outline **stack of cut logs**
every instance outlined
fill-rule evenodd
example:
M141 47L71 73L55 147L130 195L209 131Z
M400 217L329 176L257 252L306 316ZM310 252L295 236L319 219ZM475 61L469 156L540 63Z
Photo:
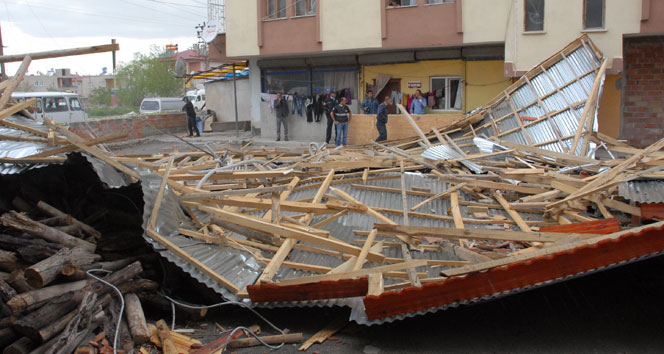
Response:
M71 353L81 345L85 346L95 342L96 331L111 334L115 333L120 308L117 291L103 282L113 284L124 294L126 305L126 319L121 319L120 335L122 348L127 352L133 350L135 344L147 343L150 336L140 302L136 294L156 290L159 285L153 281L135 278L144 271L141 263L134 258L106 261L99 255L95 254L96 242L102 238L101 234L92 227L40 200L37 206L40 213L38 217L32 217L12 210L0 216L1 231L0 239L0 348L6 353ZM102 282L87 274L88 272L104 280Z

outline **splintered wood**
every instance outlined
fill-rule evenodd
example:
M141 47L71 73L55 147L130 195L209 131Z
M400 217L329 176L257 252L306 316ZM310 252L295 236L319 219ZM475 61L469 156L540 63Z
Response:
M258 289L271 289L276 293L291 291L282 301L296 301L298 296L311 296L304 300L328 300L345 290L353 296L378 296L389 291L446 281L446 278L509 264L582 244L591 244L612 233L632 227L632 217L641 217L641 207L618 195L618 184L638 179L664 179L664 139L642 150L593 132L598 95L606 66L600 54L585 35L534 69L483 108L446 127L423 133L409 115L405 114L418 134L413 138L372 145L313 149L269 147L250 142L241 147L224 144L212 150L141 155L113 156L94 146L105 139L83 140L50 121L45 120L65 146L53 150L55 155L67 151L80 151L96 157L138 182L141 178L135 168L147 169L162 178L144 231L150 239L237 298L252 297ZM237 280L237 270L220 273L159 230L159 225L175 216L164 213L165 196L176 198L197 229L182 226L178 231L180 238L191 239L228 252L242 254L257 272L248 285L246 279ZM94 244L40 224L36 225L17 212L3 215L2 223L37 237L73 248L94 249ZM582 56L592 65L561 83L550 78L557 64L569 65L567 57ZM579 102L567 102L555 112L543 110L549 98L569 89L578 90ZM28 284L45 285L53 278L43 264L35 264L27 274ZM576 127L562 131L555 118L563 113L575 120ZM93 241L98 236L81 221L72 218L68 221ZM343 321L334 324L306 343L306 347L340 329ZM11 272L16 267L12 253L3 256L0 270ZM163 322L158 324L159 337L171 351L168 330ZM129 325L145 340L144 327L133 319ZM68 255L57 253L47 264L61 264ZM68 217L43 205L39 208L53 217ZM348 284L348 289L330 289L335 282ZM536 83L548 82L551 90L543 92ZM31 156L39 159L53 155L44 153ZM15 104L10 112L25 108ZM310 291L331 292L324 296ZM611 224L596 228L597 222Z

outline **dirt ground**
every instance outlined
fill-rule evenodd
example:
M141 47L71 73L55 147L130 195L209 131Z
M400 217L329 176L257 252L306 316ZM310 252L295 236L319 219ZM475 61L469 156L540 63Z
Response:
M452 309L383 325L367 327L351 323L324 344L313 344L308 353L395 353L642 353L664 353L664 272L664 256L651 259L476 305ZM260 313L281 328L287 328L292 332L303 332L306 339L339 316L348 316L349 310L340 308L306 308L302 309L260 309ZM207 323L178 323L177 327L197 328L196 335L204 342L214 340L217 335L205 335L205 329L212 334L215 321L227 329L259 323L263 329L263 335L277 334L246 309L230 308L215 312ZM172 136L164 135L110 146L113 151L134 154L167 151L185 151L194 148ZM199 138L186 138L188 142L213 148L229 141L239 145L245 143L252 138L246 133L237 138L234 133L211 133ZM263 347L228 350L231 353L267 353L272 351ZM285 345L275 353L298 353L298 345ZM303 142L280 142L277 146L285 147L306 146ZM253 145L275 146L274 142L256 140Z

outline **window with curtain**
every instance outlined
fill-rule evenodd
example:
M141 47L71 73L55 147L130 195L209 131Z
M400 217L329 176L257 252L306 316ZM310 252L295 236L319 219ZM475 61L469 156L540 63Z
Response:
M584 0L584 29L591 29L604 28L605 0Z
M296 0L296 16L314 15L316 12L316 0Z
M434 110L454 110L461 111L462 93L463 91L460 77L431 77L430 82L431 92L433 92L435 104L431 108Z
M399 7L412 6L416 6L417 4L417 0L386 0L386 3L387 7Z
M539 31L544 31L545 0L525 0L525 11L524 26L526 32Z
M286 17L286 0L267 0L267 16L269 19L284 18Z

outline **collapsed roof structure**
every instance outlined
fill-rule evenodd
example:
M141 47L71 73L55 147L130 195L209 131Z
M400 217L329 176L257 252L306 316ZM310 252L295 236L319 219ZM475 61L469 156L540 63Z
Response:
M26 117L4 118L30 105L17 103L0 112L5 136L18 135L21 147L6 144L0 172L21 173L21 167L63 162L65 152L77 150L93 158L98 175L111 187L140 182L144 200L143 223L145 240L162 256L227 299L258 307L345 306L352 308L350 319L362 324L378 324L507 295L661 254L664 249L664 221L638 227L632 219L663 217L651 203L663 202L656 193L642 191L661 187L664 139L642 150L596 132L597 112L607 62L588 37L582 36L531 70L492 101L451 125L424 133L409 116L418 136L410 139L331 149L313 144L306 150L246 146L168 154L116 156L94 146L113 137L84 140L47 120L40 130Z

